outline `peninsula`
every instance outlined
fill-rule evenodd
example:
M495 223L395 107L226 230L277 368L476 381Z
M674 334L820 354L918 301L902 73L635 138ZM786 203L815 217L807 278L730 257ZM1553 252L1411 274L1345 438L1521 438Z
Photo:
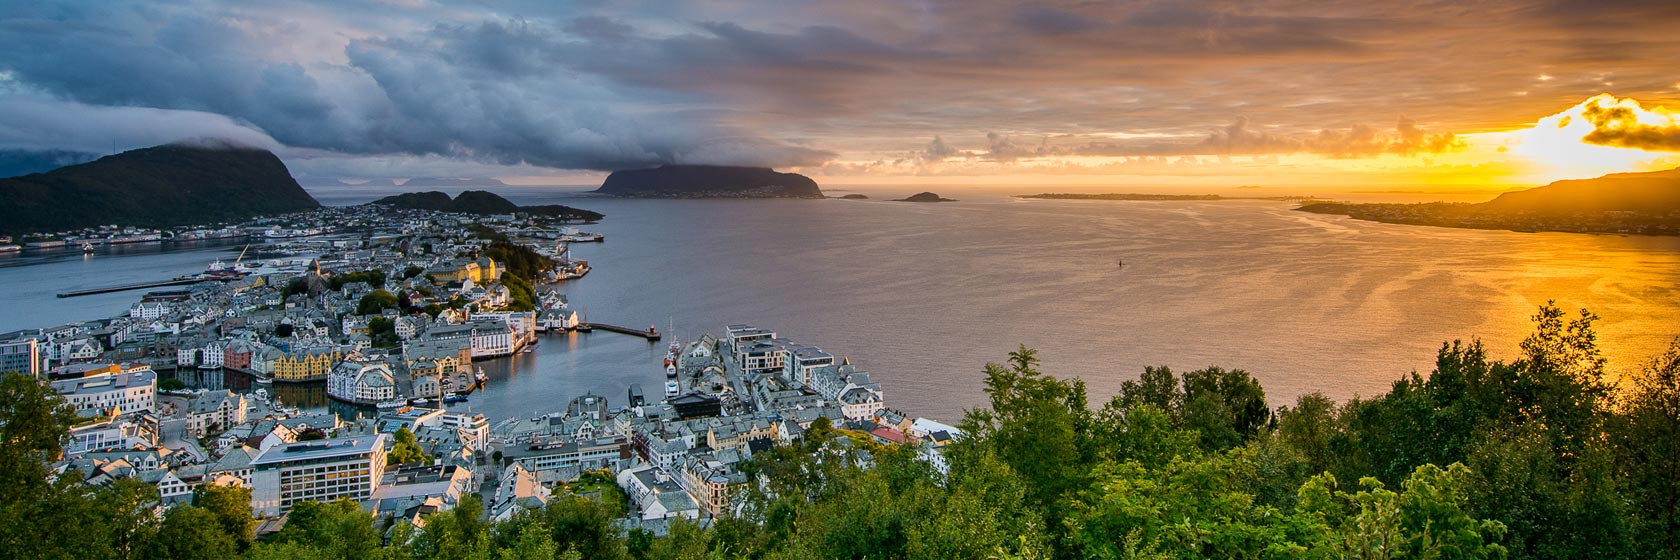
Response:
M770 168L697 165L666 165L657 168L615 171L609 175L595 193L620 197L643 198L825 198L815 181L801 174L776 172Z
M1320 202L1302 205L1298 210L1307 212L1346 215L1357 219L1390 223L1478 229L1497 229L1528 232L1621 233L1656 235L1680 235L1680 169L1656 172L1613 174L1591 179L1558 181L1541 187L1505 193L1486 203L1451 203L1441 202L1406 204L1384 203L1357 204Z
M106 225L155 227L242 220L261 215L287 213L317 208L321 205L294 180L283 162L268 150L217 143L180 143L133 150L41 173L0 180L0 196L8 202L0 207L0 234L22 234Z

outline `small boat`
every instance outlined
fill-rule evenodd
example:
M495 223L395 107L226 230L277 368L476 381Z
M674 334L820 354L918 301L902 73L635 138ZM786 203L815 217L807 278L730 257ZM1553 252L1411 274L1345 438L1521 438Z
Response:
M467 396L452 392L450 393L446 393L441 399L443 403L453 403L464 402L468 400Z
M376 408L383 410L400 408L408 405L407 401L400 399L394 399L392 400L381 401L375 404Z
M665 388L667 397L674 397L678 395L680 391L680 385L676 380L666 382Z
M414 405L425 405L430 404L431 400L427 398L418 398L413 400L409 402Z
M94 246L90 243L84 242L81 247L83 254L93 254L95 251Z

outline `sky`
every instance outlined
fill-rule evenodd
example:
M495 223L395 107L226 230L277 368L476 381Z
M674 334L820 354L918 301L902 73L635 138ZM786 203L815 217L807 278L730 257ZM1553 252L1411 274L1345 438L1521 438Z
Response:
M515 183L584 184L609 171L676 163L769 166L809 174L825 184L1360 185L1400 188L1485 188L1680 166L1680 1L1341 2L1295 0L1011 3L986 0L874 0L766 2L303 0L248 1L45 0L0 3L0 161L26 156L64 161L185 139L216 138L272 149L303 180L494 176Z

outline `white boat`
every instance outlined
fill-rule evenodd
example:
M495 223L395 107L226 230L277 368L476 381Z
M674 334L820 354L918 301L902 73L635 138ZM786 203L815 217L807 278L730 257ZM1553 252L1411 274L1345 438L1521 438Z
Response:
M677 396L680 391L680 384L676 381L668 381L665 385L666 395L668 398Z

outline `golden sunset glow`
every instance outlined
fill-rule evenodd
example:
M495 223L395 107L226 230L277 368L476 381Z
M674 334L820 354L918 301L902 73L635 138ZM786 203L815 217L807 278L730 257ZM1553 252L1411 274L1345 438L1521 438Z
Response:
M1633 127L1678 128L1674 114L1664 107L1643 108L1638 100L1601 93L1570 108L1540 119L1530 128L1510 133L1510 152L1526 159L1539 169L1534 179L1545 181L1569 178L1584 178L1619 172L1647 171L1672 168L1680 164L1680 158L1672 152L1661 152L1617 145L1598 144L1587 141L1588 136L1601 129L1624 132ZM1588 112L1601 112L1619 109L1631 118L1619 121L1605 121L1605 127L1596 126Z

